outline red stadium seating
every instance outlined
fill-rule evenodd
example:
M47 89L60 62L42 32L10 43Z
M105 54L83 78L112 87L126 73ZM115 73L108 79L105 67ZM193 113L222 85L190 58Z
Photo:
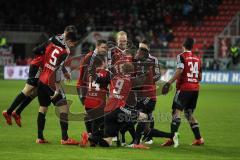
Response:
M227 25L240 9L240 0L223 0L222 4L218 6L218 15L216 16L205 16L201 25L196 26L192 26L187 23L187 22L183 21L181 22L177 25L173 27L173 31L175 38L172 42L169 43L169 48L174 49L181 46L181 44L185 37L190 36L191 36L196 39L197 43L203 43L205 40L209 46L213 44L215 35L220 33L224 28Z

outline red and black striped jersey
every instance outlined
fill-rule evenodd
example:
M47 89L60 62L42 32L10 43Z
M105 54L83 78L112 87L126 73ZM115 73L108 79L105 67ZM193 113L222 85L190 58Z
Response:
M50 41L45 49L44 58L43 68L40 76L39 79L41 82L54 88L55 88L55 83L57 82L57 78L61 76L62 68L61 66L62 66L64 62L67 58L70 52L69 48L67 46L64 41L64 36L62 35L57 35L59 36L55 36L55 41ZM60 70L61 70L61 72L57 72Z
M109 76L109 72L104 69L96 69L96 73L97 77L95 80L94 79L87 89L87 92L86 97L84 103L85 108L90 108L105 107L106 103L106 97L108 92Z
M176 86L177 90L190 91L195 91L199 90L199 83L202 71L201 64L201 59L197 56L194 55L191 51L187 51L182 53L177 56L177 68L182 69L183 69L183 71L181 75L177 80Z
M132 88L132 86L131 75L125 75L117 74L111 79L110 86L110 91L109 98L107 102L106 106L104 110L105 112L109 112L121 107L125 107L126 106L126 102L129 94Z
M156 99L156 86L155 82L159 80L161 76L159 63L157 58L149 54L147 58L143 61L137 61L135 64L136 76L144 74L146 77L145 81L139 86L138 87L137 94L137 98L140 99L148 97L154 99Z
M108 68L113 75L114 77L114 75L119 73L121 66L122 65L124 64L122 63L128 62L132 62L133 57L131 56L133 55L129 54L127 49L123 50L119 49L121 48L115 47L109 50L107 60L108 58Z

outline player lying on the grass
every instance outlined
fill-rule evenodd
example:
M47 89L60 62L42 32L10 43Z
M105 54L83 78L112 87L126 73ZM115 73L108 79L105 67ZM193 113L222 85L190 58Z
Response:
M39 78L38 91L38 100L40 105L39 110L37 121L38 131L38 137L35 143L46 143L48 142L44 137L43 133L46 119L45 118L48 108L51 102L56 106L59 112L59 118L61 129L62 135L61 144L73 145L77 145L78 143L77 141L68 137L68 116L69 108L63 90L59 84L61 80L62 65L67 58L70 52L70 48L75 46L77 42L76 32L69 32L64 35L58 36L58 44L49 43L46 48L44 56L44 66Z
M187 38L183 44L183 52L177 56L177 67L176 71L171 79L163 86L162 93L167 94L169 90L170 85L176 80L176 88L177 90L173 101L172 108L172 114L171 131L172 133L177 132L181 122L181 118L180 115L183 110L184 114L189 123L190 126L195 137L195 139L191 145L200 145L204 144L204 140L201 136L199 129L199 125L196 118L192 115L196 107L198 97L199 89L199 82L201 81L202 75L201 61L199 57L194 55L191 50L192 50L195 41L191 38ZM169 146L173 145L172 139L170 139L161 146Z
M93 86L98 84L94 84L92 85L91 75L94 69L95 68L91 66L90 63L93 63L96 56L102 56L106 57L107 52L108 48L107 45L107 41L103 40L97 40L95 50L88 53L84 58L80 65L79 72L80 73L79 76L77 83L77 91L79 96L80 102L84 105L86 113L88 110L92 110L93 106L92 106L88 103L89 104L85 104L85 100L87 95L87 92L90 86L89 85ZM92 132L92 124L91 117L90 119L87 113L86 116L85 115L84 120L87 132L90 133Z
M13 117L17 125L20 127L22 126L21 121L21 113L25 108L37 95L37 89L39 77L41 70L43 67L45 50L47 45L51 42L54 43L58 43L58 36L53 36L46 42L38 46L33 49L33 53L36 57L31 61L29 69L28 79L27 80L24 88L20 93L14 100L11 105L7 110L8 111L3 111L3 115L6 120L7 124L12 125L12 118L10 117ZM77 32L76 28L74 26L70 25L65 28L63 35L66 35L66 33L71 32ZM69 79L71 77L70 76L65 68L66 67L62 67L63 70L65 78Z
M131 72L132 74L134 70L134 66L130 63L128 62L123 64L120 68L120 72L115 75L111 80L110 89L110 93L109 98L107 101L106 107L104 109L105 114L104 119L104 137L97 137L99 138L93 137L86 132L82 132L82 138L80 144L82 146L87 146L87 145L89 141L103 147L108 147L112 145L112 138L117 136L119 131L124 124L129 121L133 121L147 119L147 115L141 112L135 110L131 110L127 108L125 108L126 104L126 102L129 92L130 92L134 82L131 78Z
M169 133L158 130L152 127L151 129L150 124L152 121L153 123L152 116L156 102L156 86L155 82L159 80L161 76L159 64L157 58L150 55L150 50L148 42L144 39L143 41L139 43L139 48L136 55L135 56L135 70L137 77L142 75L146 76L146 78L144 82L136 87L137 95L137 100L138 100L136 108L139 111L144 113L148 115L148 121L139 121L137 124L136 132L134 142L135 143L131 145L128 147L139 148L143 148L144 146L140 144L140 141L142 137L143 134L144 136L143 142L144 141L145 141L152 137L159 137L172 138L177 141L175 141L175 147L179 146L178 145L178 133Z

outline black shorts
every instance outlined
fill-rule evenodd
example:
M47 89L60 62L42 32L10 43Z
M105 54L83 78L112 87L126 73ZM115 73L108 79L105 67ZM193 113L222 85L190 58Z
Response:
M85 108L86 112L87 113L85 118L86 118L87 121L91 121L104 117L104 107L106 106L99 106L101 107L93 108Z
M32 86L37 87L38 85L39 78L28 78L26 83Z
M38 85L38 99L40 106L48 107L51 103L52 102L55 106L59 106L66 105L67 103L66 98L63 92L59 93L58 96L57 95L54 99L50 99L52 98L50 97L54 95L54 90L51 89L48 85L44 84L41 82L39 82Z
M28 85L29 83L29 85L37 87L39 79L40 78L35 78L38 73L39 69L39 67L35 65L30 65L29 70L27 82Z
M126 123L137 121L138 115L139 117L139 112L135 110L131 110L124 107L123 108L119 108L111 112L109 112L105 113L104 120L104 137L113 137L117 136L119 131L124 127Z
M177 91L174 98L172 107L173 111L176 109L178 109L182 111L184 110L185 111L189 111L193 112L195 110L197 102L198 97L198 93L200 92L197 91Z
M135 108L141 112L148 114L150 114L154 111L156 103L156 100L154 100L150 98L147 98L140 100L137 102L137 107Z

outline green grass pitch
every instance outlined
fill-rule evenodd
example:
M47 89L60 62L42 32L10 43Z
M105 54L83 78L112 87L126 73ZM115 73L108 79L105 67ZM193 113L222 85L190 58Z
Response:
M45 131L45 137L52 143L44 145L35 144L36 134L37 129L36 122L38 110L38 103L36 99L26 108L22 115L23 128L18 128L14 122L12 126L7 126L2 116L0 118L0 160L8 160L12 159L17 160L39 160L37 159L50 160L56 159L73 160L87 159L96 160L113 160L128 159L143 160L147 159L162 160L211 160L215 159L220 160L227 160L240 159L240 85L202 85L196 112L196 116L200 124L201 133L205 139L205 145L200 147L194 147L189 145L193 139L193 135L188 124L183 120L180 129L180 144L179 148L164 148L159 146L165 140L155 138L150 150L139 150L128 148L119 147L103 148L81 148L77 146L66 146L60 145L60 127L57 118L54 113L54 107L49 107ZM174 93L173 91L166 96L159 96L155 112L156 123L156 128L169 132L171 105ZM25 81L6 81L0 80L0 109L3 110L8 106L24 85ZM69 135L76 139L80 139L80 133L85 129L82 121L70 122L69 129ZM77 96L68 96L73 102L71 109L72 112L81 112L83 109L79 102Z

